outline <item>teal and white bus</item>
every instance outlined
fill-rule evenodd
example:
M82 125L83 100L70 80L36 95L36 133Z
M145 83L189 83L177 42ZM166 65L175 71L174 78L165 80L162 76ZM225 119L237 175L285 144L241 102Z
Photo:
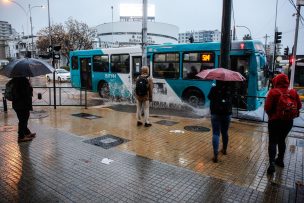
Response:
M153 45L147 47L147 53L148 63L150 67L150 74L154 81L153 100L157 102L161 102L179 104L186 102L193 106L207 106L209 102L207 96L214 82L214 81L198 79L195 75L202 70L219 67L220 53L220 42L212 42L209 43L175 44ZM132 97L134 88L134 84L135 78L139 75L141 66L141 47L122 47L116 48L74 51L70 53L71 75L72 86L77 87L82 87L94 92L98 92L101 97L115 96ZM243 100L241 107L248 110L254 110L262 103L257 97L266 95L267 89L265 74L266 69L266 58L264 49L261 42L252 40L232 42L230 54L231 69L239 72L245 76L247 80L244 82L235 82L235 87L242 96L251 96Z

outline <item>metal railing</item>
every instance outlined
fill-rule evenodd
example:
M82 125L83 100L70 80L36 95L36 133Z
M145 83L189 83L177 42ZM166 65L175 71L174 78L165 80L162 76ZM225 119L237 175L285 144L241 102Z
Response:
M232 117L238 119L251 121L258 122L263 122L268 123L268 117L264 109L264 105L266 98L267 97L249 96L242 96L238 95L235 97L237 100L235 107L234 105ZM300 116L294 119L294 123L293 126L296 127L304 128L304 105L302 105L302 109L300 111ZM259 106L256 108L252 107L252 101L258 101L255 103ZM247 110L243 107L252 108L256 109L254 110ZM249 99L251 102L248 103Z
M84 88L64 87L58 86L60 87L55 87L57 91L54 91L54 87L39 86L35 86L34 88L33 86L33 92L32 105L35 106L54 106L54 108L57 106L81 106L87 108L87 90ZM1 110L3 108L3 112L7 112L7 101L4 95L5 89L2 88L2 102L3 106L2 107L0 106ZM56 92L56 96L54 98L54 92ZM56 99L56 102L54 102L54 99Z

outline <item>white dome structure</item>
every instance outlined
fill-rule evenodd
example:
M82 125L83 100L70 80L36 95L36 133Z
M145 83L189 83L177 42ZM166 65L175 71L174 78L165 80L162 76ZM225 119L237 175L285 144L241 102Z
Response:
M107 47L117 47L126 46L141 45L142 41L142 21L135 19L132 21L122 21L102 24L95 27L95 34L96 38L95 43L95 48L100 47L102 48ZM147 24L147 43L150 44L178 43L178 36L179 28L176 26L171 24L155 22L150 22L150 20Z

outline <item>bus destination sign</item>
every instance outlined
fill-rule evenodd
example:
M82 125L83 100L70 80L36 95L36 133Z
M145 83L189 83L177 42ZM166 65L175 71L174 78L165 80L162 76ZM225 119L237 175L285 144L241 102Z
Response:
M213 53L202 53L201 56L201 61L204 62L209 63L213 63L214 61L214 57Z

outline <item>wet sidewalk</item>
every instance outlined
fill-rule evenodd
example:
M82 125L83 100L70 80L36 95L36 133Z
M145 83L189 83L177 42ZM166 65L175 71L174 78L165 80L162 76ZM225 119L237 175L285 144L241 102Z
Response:
M190 118L161 115L151 115L152 127L148 128L142 126L137 127L134 113L116 111L109 108L95 108L85 109L79 108L61 107L56 110L36 107L32 114L29 124L30 128L37 133L37 137L30 143L17 144L17 120L14 112L10 110L6 116L1 111L0 120L0 202L293 202L303 200L303 189L296 191L296 182L304 182L303 152L304 142L304 129L293 129L288 138L284 169L277 167L274 177L267 177L266 173L268 160L267 151L267 125L262 123L251 123L234 120L231 125L229 142L228 155L220 155L218 164L212 163L211 126L209 118Z

